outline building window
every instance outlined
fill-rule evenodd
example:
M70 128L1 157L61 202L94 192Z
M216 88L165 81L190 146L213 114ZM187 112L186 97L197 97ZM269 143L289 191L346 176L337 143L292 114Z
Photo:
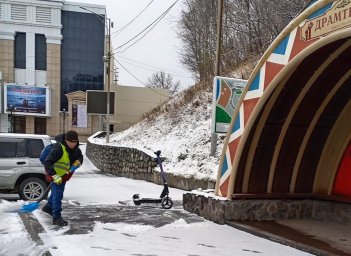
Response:
M62 11L62 31L63 39L61 47L61 96L60 109L68 109L68 102L65 96L65 94L76 91L97 90L103 90L104 86L104 64L102 56L104 55L105 26L104 22L104 17L100 17L94 14L66 11Z
M37 34L35 36L35 69L38 70L47 70L47 48L46 39L45 35Z
M47 130L46 132L46 118L43 118L35 117L35 121L34 128L35 134L46 134Z
M15 38L15 68L25 69L26 67L26 34L24 33L17 32Z
M26 133L26 117L24 116L14 116L14 133Z

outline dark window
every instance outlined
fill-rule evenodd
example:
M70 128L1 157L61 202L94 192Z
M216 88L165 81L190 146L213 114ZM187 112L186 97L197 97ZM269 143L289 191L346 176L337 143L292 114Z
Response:
M45 35L37 34L35 36L35 69L38 70L47 70L47 48L46 39Z
M0 138L0 158L4 158L25 157L27 156L27 152L25 143L25 139L9 138Z
M26 157L27 155L27 151L25 141L25 139L18 139L18 142L16 143L17 147L16 154L17 157Z
M31 158L39 158L40 154L44 147L43 141L40 139L27 139L28 151L28 156Z
M26 67L26 34L24 33L17 32L15 36L15 68L25 69Z
M13 116L14 120L14 133L26 133L26 117L22 116Z
M16 155L16 143L12 142L4 142L0 141L0 158L6 158L15 157Z
M62 32L63 38L61 48L61 109L68 109L68 103L65 94L79 90L83 91L90 90L103 90L104 63L103 62L105 30L104 17L99 17L95 14L66 11L62 11Z
M46 118L43 118L35 117L35 121L34 128L35 134L44 134L48 133L46 131Z

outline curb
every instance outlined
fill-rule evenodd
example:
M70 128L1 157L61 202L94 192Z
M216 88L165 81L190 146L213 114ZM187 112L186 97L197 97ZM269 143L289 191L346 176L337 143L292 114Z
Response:
M27 231L31 238L36 244L40 245L44 245L43 241L41 239L38 234L41 233L45 233L45 231L41 224L39 222L34 216L32 213L19 213L19 215ZM52 256L50 252L48 251L46 251L41 255L46 256Z

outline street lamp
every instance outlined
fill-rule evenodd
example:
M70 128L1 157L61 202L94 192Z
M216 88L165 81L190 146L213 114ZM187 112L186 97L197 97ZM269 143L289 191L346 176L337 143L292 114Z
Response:
M63 111L59 111L59 116L62 116L63 119L62 124L63 122L63 126L62 129L64 134L65 132L65 124L66 116L69 116L69 112L67 112L64 108Z
M8 109L7 107L7 112L10 112L10 128L9 132L12 132L10 133L14 132L14 128L13 121L14 117L13 119L13 113L14 107L13 105L9 105Z
M102 15L96 13L84 7L80 6L80 8L85 10L96 15L100 21L104 24L107 30L108 46L107 51L103 57L106 66L107 84L107 101L106 106L107 104L106 121L106 143L109 143L110 131L110 94L111 66L111 56L112 58L111 50L111 28L113 28L113 22L111 22L111 19L104 16L103 17L108 23L107 27L105 23L105 22L100 19Z

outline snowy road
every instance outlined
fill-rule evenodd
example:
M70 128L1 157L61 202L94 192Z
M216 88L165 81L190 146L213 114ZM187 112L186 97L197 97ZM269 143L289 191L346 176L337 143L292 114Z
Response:
M219 225L184 211L178 202L170 211L154 206L134 206L131 199L135 192L147 197L156 197L162 192L162 187L151 183L105 175L100 172L86 157L84 164L67 184L64 199L64 206L63 217L68 219L70 226L61 229L53 228L50 217L39 210L35 211L34 215L44 228L45 232L38 234L45 245L35 245L28 236L17 214L1 214L0 225L0 255L8 256L17 255L40 255L44 251L49 250L52 256L86 256L91 255L98 256L121 255L165 255L169 256L190 255L208 256L219 255L223 256L242 255L267 255L271 256L289 255L294 256L311 255L292 248L260 238L225 225ZM170 194L173 200L181 200L184 191L171 188ZM84 145L81 150L85 150Z

